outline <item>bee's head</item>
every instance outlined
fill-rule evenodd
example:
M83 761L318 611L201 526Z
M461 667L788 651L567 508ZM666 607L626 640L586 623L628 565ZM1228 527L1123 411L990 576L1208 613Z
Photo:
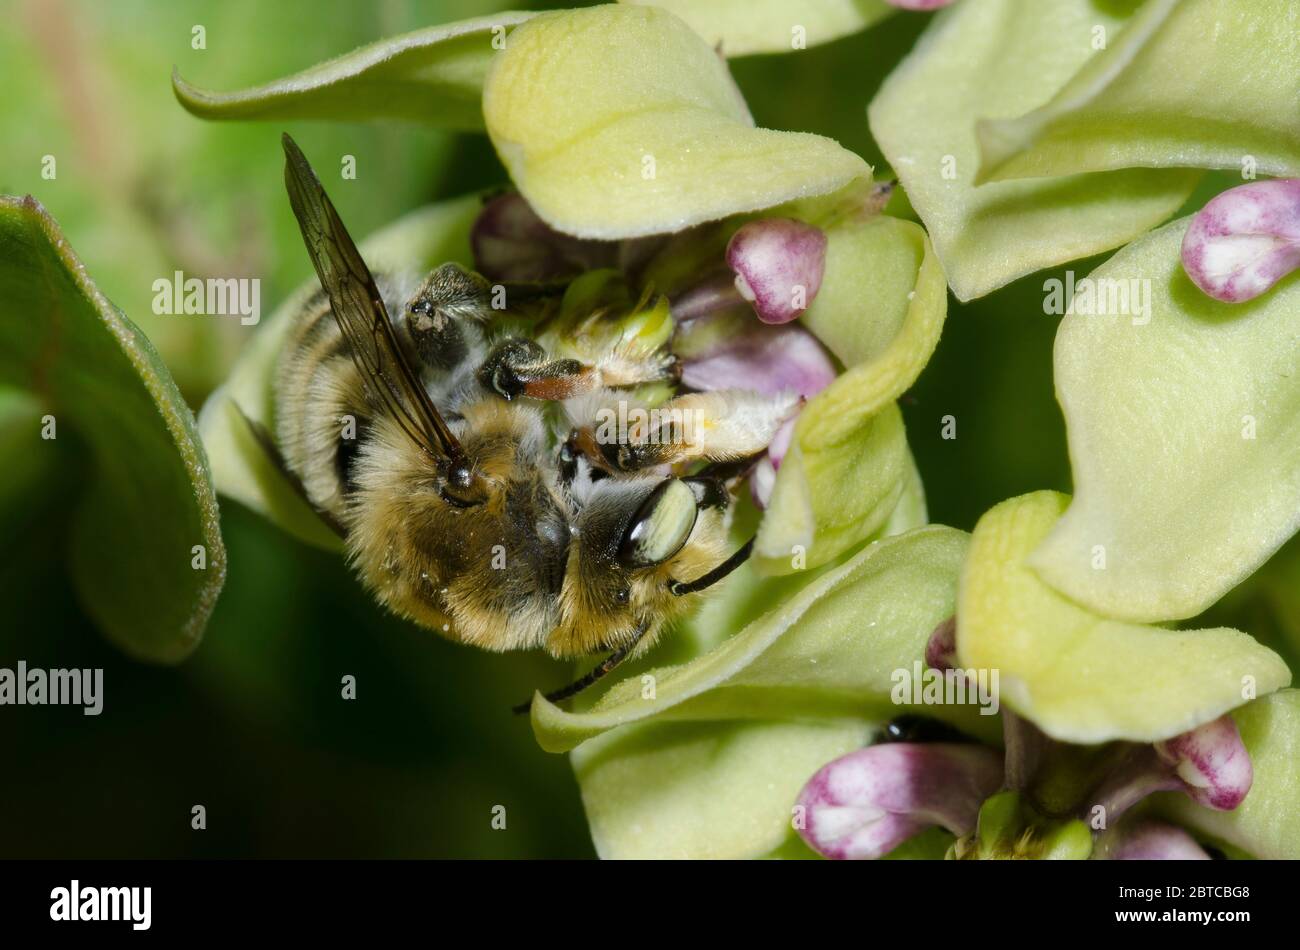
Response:
M709 480L653 477L601 478L587 488L576 520L575 543L570 558L562 604L562 622L547 644L551 652L562 657L615 649L646 632L642 642L647 649L659 629L681 612L684 599L673 592L672 583L701 576L718 563L725 548L722 511L725 507L725 493Z

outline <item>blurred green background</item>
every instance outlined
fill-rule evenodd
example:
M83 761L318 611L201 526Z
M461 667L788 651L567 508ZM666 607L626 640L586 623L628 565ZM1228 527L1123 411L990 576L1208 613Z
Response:
M231 501L222 501L230 568L224 591L200 649L176 669L134 664L104 643L79 610L63 571L63 521L77 485L77 440L60 435L60 462L35 497L0 490L0 597L5 605L0 666L104 667L105 711L95 718L68 707L0 707L0 748L7 752L0 792L0 856L592 857L593 853L568 761L538 750L527 723L508 712L534 688L563 682L566 670L540 657L496 656L452 645L379 611L337 557L303 546ZM5 0L0 3L0 194L35 194L53 214L99 287L153 338L195 410L255 329L222 320L151 314L152 280L172 274L261 277L264 315L311 272L281 185L280 124L204 122L185 113L170 93L171 68L202 87L226 91L279 77L386 35L526 4L416 0L183 0ZM953 305L938 353L903 406L935 520L968 529L991 504L1031 489L1070 488L1064 429L1052 392L1051 353L1057 319L1042 313L1042 273L967 306ZM397 124L301 123L285 125L309 154L354 154L358 179L334 186L353 233L364 234L420 204L502 181L505 176L485 138ZM792 56L753 57L732 63L759 125L825 133L881 165L865 120L865 104L924 27L925 17L903 13L862 34ZM1215 622L1234 622L1281 649L1300 641L1300 554L1294 544L1216 610ZM0 480L11 480L24 450L0 426ZM941 418L957 416L958 439L940 439ZM206 806L207 830L190 829L191 807ZM341 699L340 679L357 677L357 700ZM46 154L57 158L57 179L40 177ZM195 24L206 29L206 50L190 47ZM506 807L506 829L491 827L496 805Z

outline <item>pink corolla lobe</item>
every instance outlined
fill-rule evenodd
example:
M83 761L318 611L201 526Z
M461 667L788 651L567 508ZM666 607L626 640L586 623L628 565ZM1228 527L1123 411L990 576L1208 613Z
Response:
M1095 857L1106 860L1211 860L1210 855L1183 829L1168 823L1152 820L1144 820L1130 824L1123 824L1102 836L1098 841Z
M1185 235L1181 251L1183 266L1190 279L1207 295L1222 302L1239 303L1258 297L1300 266L1300 179L1279 179L1253 182L1225 191L1206 204L1194 217Z
M684 362L682 380L685 385L698 390L744 388L771 395L792 390L806 399L821 391L837 378L835 368L822 346L811 333L796 326L762 327L752 324L745 332L732 334L719 345L698 357Z
M700 356L683 362L682 382L691 389L710 390L737 388L753 390L771 395L792 391L807 400L835 381L836 369L826 351L812 334L797 325L766 326L751 324L745 332L731 334L718 345ZM766 506L775 483L776 472L791 442L797 420L797 416L786 421L773 438L765 455L755 466L750 483L752 497L761 508Z
M876 859L927 827L940 826L959 836L974 830L982 802L999 789L1004 775L1001 756L991 749L971 744L925 743L885 743L858 750L833 761L814 774L798 797L795 825L798 832L811 848L830 859Z
M822 229L788 218L767 218L747 223L735 232L726 248L726 263L735 275L735 284L742 297L751 303L760 320L769 324L784 324L798 317L812 302L820 289L824 275L827 239Z

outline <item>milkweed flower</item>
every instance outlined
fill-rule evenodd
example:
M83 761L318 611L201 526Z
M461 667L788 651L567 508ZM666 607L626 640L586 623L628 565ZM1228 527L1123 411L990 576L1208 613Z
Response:
M1168 222L1209 168L1235 168L1248 151L1261 175L1300 175L1287 55L1295 13L1281 0L1262 0L1227 17L1210 0L1150 0L1133 8L1098 10L1090 0L962 0L939 12L868 105L869 127L899 186L879 187L862 158L822 135L758 128L722 56L796 50L862 29L891 12L885 4L832 13L769 5L740 20L730 4L664 3L499 16L401 36L264 87L221 96L175 83L186 106L211 117L398 115L486 133L510 178L505 195L444 202L391 226L362 247L376 266L428 266L451 257L503 280L563 280L605 272L632 294L651 288L667 300L684 384L692 388L781 387L806 400L755 468L750 489L765 508L738 516L737 533L756 532L753 559L672 640L602 694L567 708L535 701L532 726L544 749L571 753L597 849L604 856L754 856L785 853L802 840L831 856L876 857L930 826L951 857L1076 857L1144 850L1113 828L1093 828L1089 797L1138 751L1141 816L1226 843L1250 855L1300 855L1298 776L1289 750L1300 737L1300 702L1283 659L1236 629L1169 630L1209 607L1300 528L1300 448L1295 347L1300 284L1280 278L1289 247L1248 273L1255 299L1229 306L1192 288L1187 275L1224 258L1206 251L1184 271L1183 248L1204 244L1195 219ZM970 533L928 524L925 496L897 403L935 352L949 294L971 301L1029 273L1119 248L1090 278L1137 289L1141 307L1072 308L1061 322L1054 353L1055 386L1067 422L1075 496L1037 492L994 506ZM274 318L201 420L220 488L311 538L320 536L248 456L230 407L237 401L259 420L270 410L267 370L284 332ZM890 698L893 675L923 659L956 669L999 670L1007 743L998 718L952 704L912 709L958 730L969 743L876 745L899 711ZM1179 83L1187 60L1203 66L1196 90ZM1047 792L1068 797L1052 814L1034 804ZM918 221L888 213L895 194ZM1061 782L1062 762L1086 778Z

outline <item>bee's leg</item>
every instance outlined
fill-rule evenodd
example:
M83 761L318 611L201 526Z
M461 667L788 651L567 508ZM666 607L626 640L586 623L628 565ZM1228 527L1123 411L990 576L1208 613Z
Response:
M560 689L544 694L544 698L549 702L559 702L585 690L611 672L631 654L648 629L648 624L641 624L635 631L632 640L617 649L584 676ZM532 699L512 708L512 712L517 715L526 713L531 709Z
M682 596L703 590L722 580L744 563L752 553L755 539L751 539L719 565L696 579L688 582L670 581L669 590L675 596Z
M678 372L676 363L670 358L657 353L643 360L616 360L607 365L595 365L568 358L552 359L536 341L511 337L494 346L479 369L479 379L484 387L508 400L521 396L545 400L564 400L603 387L636 385L640 383L675 379Z
M648 412L648 424L630 438L605 448L605 453L623 471L702 460L721 462L750 459L766 449L782 424L797 411L800 400L794 393L771 396L748 390L718 390L680 396Z
M747 476L763 456L763 452L757 452L738 459L721 460L711 462L695 473L695 478L706 478L715 480L723 483L727 483Z

